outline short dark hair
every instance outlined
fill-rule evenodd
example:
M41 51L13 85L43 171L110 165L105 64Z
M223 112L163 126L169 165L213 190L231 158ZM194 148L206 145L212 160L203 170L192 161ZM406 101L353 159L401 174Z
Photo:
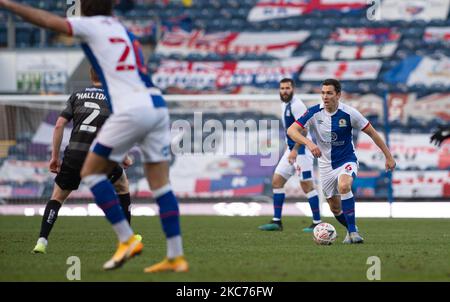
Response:
M293 80L294 79L288 78L283 78L279 83L279 84L284 83L291 83L291 85L294 89L295 86L295 84Z
M322 86L334 86L337 95L338 94L341 92L341 85L339 81L335 79L327 79L322 82Z
M87 16L92 16L103 15L108 16L112 15L113 7L113 0L81 0L81 9L82 15Z

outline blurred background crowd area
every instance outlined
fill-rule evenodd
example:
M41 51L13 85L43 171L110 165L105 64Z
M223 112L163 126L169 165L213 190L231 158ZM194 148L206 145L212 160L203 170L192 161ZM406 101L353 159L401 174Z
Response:
M430 135L440 126L448 126L450 118L450 0L382 0L369 4L364 0L122 0L117 2L114 13L142 43L153 82L167 95L182 94L211 96L211 102L194 103L169 102L172 121L183 119L194 125L193 107L204 113L202 124L209 119L226 120L272 120L280 118L278 99L269 106L260 106L247 97L233 103L217 101L218 95L278 95L278 82L283 76L295 79L298 94L318 94L323 78L337 78L342 82L344 92L342 100L359 109L380 132L389 134L391 148L398 161L398 168L391 181L384 172L381 154L365 135L355 135L355 144L362 168L353 190L359 197L370 199L385 198L392 185L394 197L407 199L422 198L448 199L450 195L449 170L450 165L449 144L445 142L439 147L430 144ZM32 95L67 94L90 83L87 78L88 65L76 40L34 27L0 9L0 94ZM58 113L57 108L19 105L11 101L0 103L1 128L0 133L0 198L49 196L54 180L46 168L51 140L52 127ZM175 154L172 164L172 181L179 196L195 197L271 195L270 181L274 167L259 167L260 155L233 154L196 156ZM73 14L73 1L27 0L22 2L65 16ZM139 163L140 155L135 153L137 164L129 170L132 188L137 196L149 196ZM297 184L298 178L288 182L288 196L303 196ZM283 131L274 148L283 148ZM306 100L308 106L317 103L320 98ZM81 188L78 196L88 196L88 190ZM226 134L221 143L227 144Z

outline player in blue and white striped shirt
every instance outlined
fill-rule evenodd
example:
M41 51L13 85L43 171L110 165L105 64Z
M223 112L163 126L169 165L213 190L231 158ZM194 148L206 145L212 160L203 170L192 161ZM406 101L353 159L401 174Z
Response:
M312 232L315 226L321 222L318 194L314 187L313 176L313 163L314 159L311 153L306 149L304 145L297 144L286 134L286 143L287 147L275 170L272 180L273 194L274 216L270 223L262 225L258 229L266 231L280 231L283 229L281 220L282 218L282 210L285 198L285 191L284 187L286 183L297 171L299 175L300 185L307 198L311 208L313 219L311 226L302 229L306 232ZM285 78L280 81L279 86L282 120L284 129L286 129L291 125L307 111L307 108L301 99L294 95L294 81L289 78Z
M348 232L343 243L363 243L363 239L358 232L355 220L355 200L351 190L353 181L357 174L358 164L353 143L353 129L360 130L366 133L382 151L386 158L385 166L386 170L393 170L396 164L387 146L374 128L362 114L354 108L339 102L341 95L341 86L338 80L328 79L322 83L322 103L312 107L289 128L287 133L296 143L304 144L318 160L320 175L325 196L336 219L347 228ZM305 127L316 136L317 145L301 133Z

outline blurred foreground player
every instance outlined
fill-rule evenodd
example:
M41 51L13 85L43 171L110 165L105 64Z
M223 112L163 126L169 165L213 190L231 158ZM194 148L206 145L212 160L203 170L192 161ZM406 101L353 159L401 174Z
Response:
M71 17L66 19L40 9L36 9L7 0L0 0L0 6L18 15L30 23L81 39L83 50L100 78L110 104L112 114L105 123L94 142L81 171L82 180L91 189L97 204L103 211L118 237L119 245L112 258L102 266L106 270L118 268L128 260L142 252L143 244L135 236L121 208L113 187L107 177L117 163L122 162L129 149L137 145L143 155L144 171L151 189L159 206L161 224L167 239L167 257L162 261L145 269L149 273L168 271L183 272L188 271L188 264L184 257L180 227L178 203L169 183L170 137L168 109L159 89L155 88L149 77L140 45L136 39L117 19L112 17L113 0L81 0L81 12L84 17Z
M364 243L357 229L355 215L355 201L352 191L352 185L358 171L358 164L353 143L353 128L367 133L384 154L386 159L385 166L386 170L393 170L396 165L391 153L386 145L377 132L364 116L354 108L339 102L341 95L341 87L340 82L334 79L328 79L323 82L321 91L322 103L312 107L288 129L288 135L297 143L306 145L313 155L318 158L320 175L325 196L336 219L347 228L348 232L343 243ZM301 134L306 127L316 136L317 145Z
M57 120L53 133L52 153L49 165L49 170L53 173L57 173L54 187L52 195L46 206L41 225L40 234L38 241L32 252L35 253L46 253L46 249L48 244L48 237L57 219L59 210L70 194L73 190L77 190L81 181L80 172L84 161L88 153L91 144L100 129L110 114L109 108L106 99L101 83L92 67L90 71L90 76L93 86L72 94L69 99L65 108L61 113ZM119 198L122 209L129 223L131 219L130 206L130 197L127 177L120 165L116 165L112 171L108 176L108 178L114 186ZM62 165L59 157L61 144L64 133L64 127L73 119L73 127L68 145L65 149ZM127 157L123 164L126 168L131 164L131 160Z
M304 232L312 232L315 226L321 222L319 203L319 198L314 186L312 175L313 175L313 162L314 158L308 149L304 146L296 143L286 134L287 147L283 156L280 160L275 170L272 180L274 211L274 215L271 222L260 226L259 229L265 231L280 231L283 229L282 224L282 209L285 197L285 191L284 187L289 178L295 174L297 168L299 168L300 185L307 198L310 205L313 216L313 220L311 225L303 229ZM279 90L281 102L282 118L283 125L286 130L308 110L302 101L294 95L294 80L287 78L283 78L279 84ZM308 131L304 131L306 136Z

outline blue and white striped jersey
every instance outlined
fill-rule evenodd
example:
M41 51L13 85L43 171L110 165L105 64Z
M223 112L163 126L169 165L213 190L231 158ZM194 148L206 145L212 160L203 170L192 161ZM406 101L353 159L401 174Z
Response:
M306 113L307 109L303 101L298 98L294 95L291 101L286 103L284 102L281 103L282 122L285 129L286 130L299 118ZM288 146L289 150L292 150L296 143L286 134L286 142ZM298 151L298 154L305 154L305 145L301 145Z
M323 155L318 159L319 167L326 167L331 166L334 170L347 162L357 162L353 141L353 129L362 130L369 126L368 120L356 109L340 102L337 111L333 113L328 113L325 109L322 103L308 109L308 111L296 121L300 126L309 130L315 135L317 144Z
M109 102L111 112L115 113L122 112L142 107L150 106L156 108L166 106L160 90L155 87L151 81L144 59L141 47L139 43L132 33L127 30L116 18L108 16L95 16L91 17L69 17L67 20L73 36L79 37L82 43L81 46L101 80L106 95Z

